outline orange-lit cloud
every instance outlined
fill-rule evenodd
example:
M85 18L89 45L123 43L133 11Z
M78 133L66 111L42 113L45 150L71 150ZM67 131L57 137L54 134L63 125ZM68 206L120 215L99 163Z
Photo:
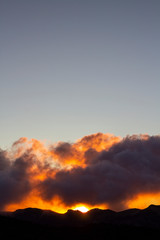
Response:
M50 145L35 139L28 140L27 138L21 138L13 144L10 150L4 151L0 150L0 193L1 191L0 206L1 210L14 210L18 208L33 207L37 207L45 209L50 209L59 212L65 212L68 208L75 209L79 207L90 209L94 207L105 208L111 208L115 210L119 210L130 207L141 207L146 206L152 203L160 204L160 136L136 135L128 136L123 139L110 134L97 133L81 138L74 143L60 142Z

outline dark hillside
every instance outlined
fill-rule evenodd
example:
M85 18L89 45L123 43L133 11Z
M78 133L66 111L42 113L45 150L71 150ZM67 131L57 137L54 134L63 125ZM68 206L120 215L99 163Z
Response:
M70 210L65 214L60 214L50 211L29 208L27 209L18 210L12 213L0 216L0 223L1 239L15 239L19 240L21 239L25 240L32 239L37 240L46 239L74 239L78 240L83 239L95 239L99 240L104 239L109 239L109 240L121 238L124 239L143 239L141 238L150 239L154 239L159 238L160 234L160 207L152 205L147 208L143 210L135 209L131 209L120 212L115 212L110 210L106 210L94 209L84 214L78 211L74 211Z

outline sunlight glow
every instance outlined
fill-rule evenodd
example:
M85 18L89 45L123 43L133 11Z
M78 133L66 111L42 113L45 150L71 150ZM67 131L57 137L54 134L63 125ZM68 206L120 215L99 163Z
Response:
M83 212L81 213L85 213L90 210L86 207L84 206L79 206L77 207L73 210L77 210Z

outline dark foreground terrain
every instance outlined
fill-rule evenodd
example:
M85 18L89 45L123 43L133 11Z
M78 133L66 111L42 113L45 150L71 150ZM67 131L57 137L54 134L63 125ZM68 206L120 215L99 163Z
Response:
M73 239L77 240L81 239L86 240L93 239L109 239L109 240L122 238L123 239L160 239L160 206L151 205L147 208L143 210L135 209L131 209L120 212L116 212L109 210L104 210L94 209L84 214L78 211L74 211L70 210L65 214L60 214L50 211L45 210L28 208L29 209L18 210L12 213L1 213L0 218L0 233L1 239L15 239L19 240L21 239L26 240L39 239L68 239L72 240Z

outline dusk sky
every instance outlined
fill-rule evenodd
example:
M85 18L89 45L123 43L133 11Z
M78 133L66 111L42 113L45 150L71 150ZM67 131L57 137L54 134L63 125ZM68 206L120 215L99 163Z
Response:
M1 79L0 96L0 105L1 109L0 122L1 135L0 142L0 211L13 211L20 208L33 207L52 210L58 212L65 212L69 209L76 209L80 207L86 210L94 208L109 208L115 210L122 210L134 207L144 208L151 204L160 204L160 106L160 0L0 0L1 59L0 64Z
M1 110L0 125L1 133L0 148L10 147L13 142L21 137L34 138L41 140L46 139L51 142L62 141L73 141L86 135L98 132L109 133L123 137L129 134L147 133L151 135L159 134L160 112L160 19L160 0L154 0L24 0L0 0L1 55L0 66L1 77L0 84L0 106Z

